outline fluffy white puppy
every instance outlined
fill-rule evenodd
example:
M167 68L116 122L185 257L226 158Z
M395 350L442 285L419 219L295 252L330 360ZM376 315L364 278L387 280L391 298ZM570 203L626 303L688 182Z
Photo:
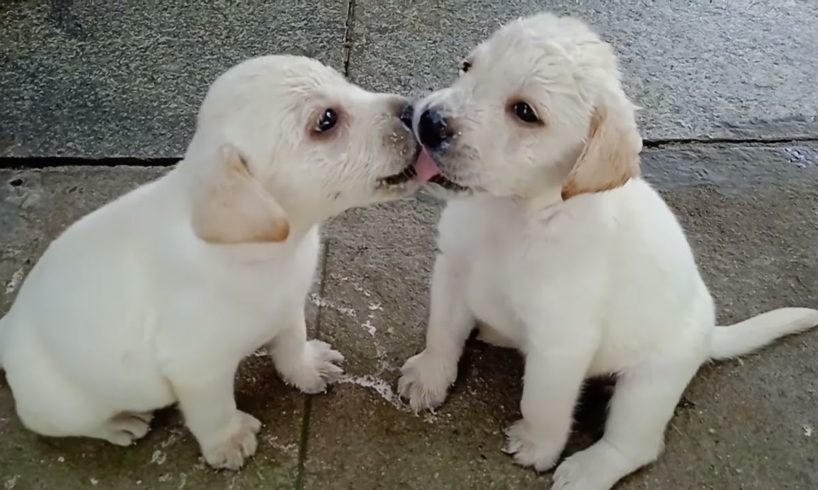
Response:
M663 432L686 385L703 362L746 354L780 336L818 325L818 310L790 308L771 311L731 327L716 327L713 301L700 275L682 228L660 196L638 175L641 140L634 120L634 108L621 89L616 60L612 50L579 20L544 14L510 23L472 51L462 65L462 74L451 87L435 92L415 106L414 131L425 148L416 168L419 178L451 198L439 222L439 254L433 271L431 305L425 350L404 363L398 391L417 409L432 409L443 402L449 385L455 380L458 358L476 319L490 326L482 338L519 349L525 356L524 389L521 404L522 419L509 427L507 449L519 464L545 470L555 465L569 435L575 403L585 378L614 372L619 375L603 439L564 461L554 473L554 489L607 489L632 471L656 459L663 447Z
M79 220L56 239L31 271L8 314L0 322L0 360L14 395L18 415L27 428L47 436L88 436L127 446L147 433L152 411L177 402L209 465L236 470L255 450L260 421L236 408L233 390L235 370L243 357L266 344L278 371L285 380L307 393L319 392L340 375L341 355L324 342L307 340L303 305L311 285L319 248L317 223L348 208L403 196L420 185L409 181L418 146L400 116L408 103L400 96L370 93L347 82L339 73L313 60L299 57L271 56L247 60L216 79L202 104L195 133L182 162L165 176L137 189Z

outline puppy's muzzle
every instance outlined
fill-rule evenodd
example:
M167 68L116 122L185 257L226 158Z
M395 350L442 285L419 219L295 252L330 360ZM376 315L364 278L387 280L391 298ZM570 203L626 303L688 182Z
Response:
M412 131L412 123L414 116L414 108L411 102L407 99L403 97L399 97L396 102L394 115L399 119L404 129L408 134L408 141L411 141L411 156L407 161L405 167L398 173L379 179L379 184L386 187L399 187L413 179L417 175L413 164L421 150L414 138ZM407 148L400 153L405 154L410 150Z
M444 175L446 168L440 163L442 156L454 134L450 120L444 116L437 107L429 107L423 111L417 121L416 136L424 149L419 153L415 166L415 173L420 181L432 183L451 191L458 192L468 192L469 188L453 181Z

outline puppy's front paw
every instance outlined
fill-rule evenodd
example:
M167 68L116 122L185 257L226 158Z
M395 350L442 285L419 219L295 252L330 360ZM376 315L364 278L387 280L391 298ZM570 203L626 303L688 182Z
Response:
M343 355L332 349L330 345L320 340L311 340L306 344L300 366L295 367L287 377L286 381L295 386L304 393L311 394L324 392L328 384L336 382L343 373L343 369L337 365L344 360Z
M403 398L408 399L410 407L416 412L423 410L433 410L442 404L445 400L448 388L454 381L456 377L456 364L438 358L424 350L423 352L408 359L401 369L402 375L398 383L398 393Z
M507 442L503 451L513 456L516 463L522 466L532 466L538 471L545 471L554 466L563 448L563 443L555 444L537 437L530 428L524 418L514 423L506 430Z
M231 422L232 427L227 430L227 436L221 441L208 447L202 447L203 456L209 465L217 469L238 470L244 464L245 460L254 454L257 448L257 442L256 435L261 427L261 422L251 415L237 410Z
M612 446L601 439L596 444L565 459L554 472L552 490L609 490L617 481L628 473L631 467L627 463L627 459Z

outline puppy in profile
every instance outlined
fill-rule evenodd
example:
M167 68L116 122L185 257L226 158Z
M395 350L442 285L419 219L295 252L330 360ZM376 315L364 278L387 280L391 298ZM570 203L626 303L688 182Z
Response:
M28 429L47 436L86 436L126 446L148 433L153 410L177 403L207 462L215 468L238 469L256 450L260 421L236 408L233 390L235 373L242 358L265 344L281 377L307 394L320 392L341 374L341 355L319 340L306 340L304 304L313 279L319 248L318 223L351 207L394 199L413 192L420 184L410 181L418 146L400 117L408 102L400 96L370 93L347 82L340 74L316 61L302 57L270 56L245 61L220 76L209 90L198 114L196 132L181 163L164 177L139 188L79 220L54 241L29 274L8 314L0 322L0 360L15 398L18 415Z
M419 179L449 200L439 222L439 251L431 284L431 307L425 350L404 363L398 389L416 411L440 406L456 376L458 358L476 319L491 327L480 332L483 339L519 349L525 357L524 389L521 404L522 418L507 430L507 449L519 464L545 471L555 465L569 435L574 409L584 378L611 373L619 374L603 439L563 461L555 471L553 488L585 490L608 489L627 474L655 460L662 450L664 430L688 382L707 359L725 359L751 352L778 337L818 325L818 310L786 308L768 312L730 327L716 327L713 301L700 275L682 228L660 196L638 175L641 144L632 106L622 89L613 50L578 19L544 14L510 23L473 50L462 64L461 76L449 87L432 94L415 106L414 130L424 149L416 167Z

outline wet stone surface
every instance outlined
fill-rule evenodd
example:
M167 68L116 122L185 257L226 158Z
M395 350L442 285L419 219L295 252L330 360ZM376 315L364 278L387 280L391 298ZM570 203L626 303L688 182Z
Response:
M141 158L172 158L182 156L194 128L195 115L207 88L222 71L248 57L270 54L292 54L312 56L338 69L342 69L346 5L339 1L233 2L222 0L199 3L176 0L77 1L46 2L20 0L0 3L0 156L30 157Z
M448 85L457 75L460 62L477 43L507 21L546 10L559 14L577 16L589 22L619 54L627 94L643 109L639 115L644 136L649 139L769 138L816 137L818 133L818 97L810 82L818 76L818 64L802 61L818 57L818 3L807 1L777 3L745 1L719 2L700 0L681 2L640 0L614 3L604 0L570 0L454 1L424 0L407 4L398 0L361 0L356 2L349 73L352 80L372 88L420 94Z

